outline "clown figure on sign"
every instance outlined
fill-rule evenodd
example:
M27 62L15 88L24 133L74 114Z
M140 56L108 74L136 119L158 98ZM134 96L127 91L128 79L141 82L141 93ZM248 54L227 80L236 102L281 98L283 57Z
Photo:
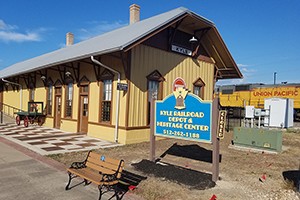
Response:
M177 89L173 92L176 99L176 103L175 108L179 110L185 109L186 108L184 103L184 99L185 99L188 93L188 90L187 89L182 87L177 87L179 88L175 88Z
M182 109L186 109L184 102L185 99L188 93L188 89L185 88L185 83L182 78L176 78L173 84L173 93L175 97L176 101L175 109L182 110Z

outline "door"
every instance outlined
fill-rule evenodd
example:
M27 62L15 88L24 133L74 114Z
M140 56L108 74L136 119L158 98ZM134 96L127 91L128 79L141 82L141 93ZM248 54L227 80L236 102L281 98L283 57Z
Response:
M80 117L79 132L82 132L87 133L88 125L88 100L89 102L88 96L85 95L83 96L84 95L80 96Z
M56 128L60 128L61 120L61 96L56 96L55 101L55 122L54 127Z

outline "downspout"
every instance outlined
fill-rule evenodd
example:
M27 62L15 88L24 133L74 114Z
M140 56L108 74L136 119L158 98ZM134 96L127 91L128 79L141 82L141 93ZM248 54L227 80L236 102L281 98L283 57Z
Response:
M22 85L20 84L8 81L3 78L2 77L2 81L8 83L16 85L19 85L20 87L20 113L22 110Z
M115 133L115 141L118 142L118 123L119 107L119 95L120 91L118 89L117 91L117 99L116 112L116 116ZM95 59L93 58L95 57L91 56L91 60L95 63L113 72L118 74L118 83L120 83L120 72L102 63Z

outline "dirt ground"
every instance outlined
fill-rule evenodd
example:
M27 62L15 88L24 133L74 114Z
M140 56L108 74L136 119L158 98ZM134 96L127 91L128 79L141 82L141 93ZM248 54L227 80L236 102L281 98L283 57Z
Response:
M137 187L132 191L139 196L149 200L158 199L199 199L208 200L214 195L219 199L259 199L284 199L288 200L295 199L300 199L300 196L293 184L292 180L297 180L300 161L300 150L299 146L300 138L300 131L287 131L283 133L283 151L276 154L271 154L259 152L249 151L249 149L242 150L238 150L234 148L229 148L233 137L233 132L229 132L225 134L225 138L220 141L220 179L215 183L211 181L211 173L190 167L197 166L211 168L212 152L212 145L179 140L169 139L158 140L156 143L156 157L161 155L166 158L174 160L176 162L159 162L155 164L149 161L149 142L122 146L114 148L93 150L95 152L105 156L125 160L124 182L123 185L134 185ZM49 156L69 166L74 161L83 161L86 155L86 152L68 153ZM126 179L126 176L134 177L131 182Z

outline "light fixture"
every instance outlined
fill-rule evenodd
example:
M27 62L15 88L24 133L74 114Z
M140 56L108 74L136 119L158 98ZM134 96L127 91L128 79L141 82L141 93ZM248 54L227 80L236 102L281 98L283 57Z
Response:
M6 86L9 86L9 83L6 83Z
M188 41L193 44L197 42L198 42L197 37L196 39L194 34L193 37ZM192 24L193 26L193 31L195 31L194 28L194 23ZM195 35L195 32L194 33Z
M194 43L198 42L197 38L196 38L193 36L189 41L190 43Z
M47 78L43 75L42 74L41 78L43 81Z
M69 77L71 74L71 72L67 71L66 71L65 75Z

